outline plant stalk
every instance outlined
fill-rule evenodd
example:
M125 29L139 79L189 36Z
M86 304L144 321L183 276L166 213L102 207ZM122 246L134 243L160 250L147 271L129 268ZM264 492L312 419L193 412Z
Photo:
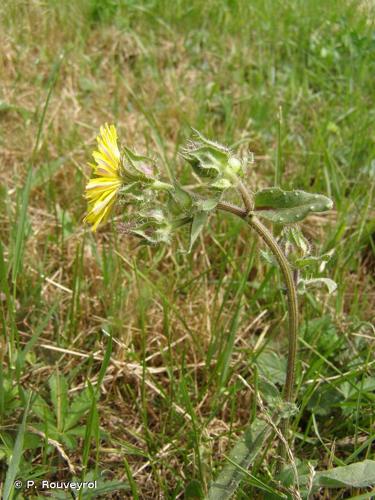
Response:
M247 205L246 210L236 206L221 201L216 208L232 213L247 221L250 227L254 229L266 244L276 259L279 265L287 288L288 304L288 354L286 379L283 391L283 398L285 402L292 403L295 397L294 392L295 371L297 351L297 343L298 337L297 333L298 327L298 302L296 289L292 271L289 263L284 253L274 237L268 229L253 213L248 211ZM281 424L281 431L287 441L289 441L288 437L289 429L289 421L286 417ZM283 460L286 456L286 448L281 442L279 450ZM278 465L280 470L281 464Z

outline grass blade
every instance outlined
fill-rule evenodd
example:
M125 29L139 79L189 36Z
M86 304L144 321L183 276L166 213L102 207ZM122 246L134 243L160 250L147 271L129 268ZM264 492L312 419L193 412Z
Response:
M30 393L23 416L21 424L19 428L17 436L9 466L5 479L3 500L7 500L12 498L13 489L15 480L19 471L20 464L23 452L23 446L24 438L26 427L26 423L31 401L32 393Z
M30 190L31 186L32 174L32 168L30 165L27 175L25 184L22 193L21 207L20 211L19 216L16 223L17 228L13 258L12 275L12 281L15 287L18 274L20 270L26 239L27 208L28 208Z

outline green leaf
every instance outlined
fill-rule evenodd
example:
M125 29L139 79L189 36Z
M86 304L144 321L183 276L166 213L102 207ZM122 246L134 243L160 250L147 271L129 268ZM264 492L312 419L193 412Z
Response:
M309 255L295 260L294 263L298 268L302 269L302 268L315 266L320 268L320 269L324 270L325 264L331 259L332 255L331 253L327 253L319 256Z
M79 421L90 408L92 400L88 389L84 389L79 395L77 395L74 399L70 406L68 414L65 421L65 431L72 429Z
M282 232L282 238L286 240L292 247L297 249L299 254L304 255L308 253L310 249L310 245L308 241L303 234L300 228L296 226L289 226L284 228Z
M284 191L278 187L262 189L256 193L254 198L255 206L255 211L257 215L273 222L283 224L294 223L304 219L310 213L319 212L323 212L331 209L333 205L332 201L328 197L321 195L308 193L300 190L288 191Z
M204 498L204 496L203 489L201 484L198 480L192 479L185 488L184 497L185 500L189 499L193 499L195 500Z
M109 334L108 338L105 354L101 365L98 377L97 385L97 389L98 395L99 395L102 383L107 369L109 365L111 358L113 341L112 343L112 336L110 335Z
M51 317L55 314L57 307L56 303L49 311L46 315L41 317L40 323L38 323L30 339L26 344L23 350L18 352L16 363L16 372L18 377L20 376L23 369L24 369L25 363L27 356L32 350L34 346L38 340L40 335L44 332L46 327L51 319Z
M49 382L50 389L51 393L51 399L54 406L56 417L58 431L60 432L64 429L64 424L68 411L68 385L65 377L57 372L50 377Z
M286 359L272 351L263 351L258 357L256 361L256 365L258 366L259 372L266 379L275 383L284 384L286 375Z
M342 392L346 399L351 399L356 400L361 393L370 393L375 391L375 377L368 376L370 377L363 377L360 383L353 385L353 383L345 382L340 385L340 391Z
M317 472L314 478L314 486L333 488L351 487L358 488L367 488L375 485L375 460L363 460L365 461L355 463L345 466L337 467L333 469L326 471Z
M220 197L212 198L211 196L210 198L202 199L196 199L194 203L198 210L200 211L204 211L208 212L214 210L219 202L220 201Z
M258 390L262 397L267 403L269 408L274 407L282 401L281 393L277 387L272 381L268 380L262 376L259 376L258 383Z
M266 250L260 249L259 251L261 256L267 263L273 266L277 266L278 264L276 259L272 253Z
M82 499L86 499L99 497L100 499L101 495L106 495L107 493L111 493L122 490L129 490L129 484L123 481L113 480L109 480L107 481L99 481L98 485L94 491L85 490L82 495Z
M207 221L208 217L208 213L204 211L198 211L193 217L192 226L191 224L190 242L189 246L188 253L190 253L195 242L202 230Z
M38 394L35 397L32 409L33 413L45 424L42 425L48 426L52 425L55 426L56 422L55 417L46 401Z
M30 166L22 192L21 199L21 204L16 225L17 229L16 232L13 253L12 283L16 283L17 276L21 269L23 254L28 234L28 207L33 171Z
M96 393L89 381L88 384L88 388L91 400L90 410L86 422L85 436L83 441L83 445L82 460L83 469L86 470L89 459L91 447L91 441L93 436L97 445L99 434L99 417L98 413Z
M192 204L192 198L191 194L186 191L186 190L182 188L176 183L175 182L173 191L171 191L174 200L177 204L180 207L184 210L188 210L191 208Z
M308 279L300 280L298 284L298 291L303 294L306 288L306 287L313 286L320 286L324 285L328 288L328 293L330 294L336 291L337 287L337 286L336 282L331 279L327 278L316 278L312 279Z
M270 435L272 431L272 427L264 421L256 419L246 431L244 435L237 443L229 455L230 462L224 467L215 481L211 485L207 496L208 500L226 500L231 498L241 480L245 476L244 469L248 469L262 449L264 443ZM275 424L277 425L278 421L276 418Z
M14 486L14 482L16 478L20 468L21 459L23 454L24 446L24 438L26 427L26 423L32 397L32 393L30 393L23 416L23 418L20 426L18 432L11 459L9 465L5 480L3 494L3 499L6 500L12 498L12 494Z

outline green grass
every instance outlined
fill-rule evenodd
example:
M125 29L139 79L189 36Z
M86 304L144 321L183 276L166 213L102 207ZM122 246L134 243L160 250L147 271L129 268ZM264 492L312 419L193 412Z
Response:
M0 193L1 372L0 377L0 481L8 492L13 478L62 480L100 478L105 498L193 498L206 489L258 408L250 387L267 400L271 381L280 388L285 374L285 304L277 271L259 256L260 244L241 222L226 214L212 217L203 237L199 237L190 256L181 251L187 240L182 231L171 247L143 248L108 224L94 236L81 222L85 209L83 191L99 125L115 122L124 143L143 153L157 152L165 177L177 170L183 180L190 183L188 169L177 155L177 149L190 134L190 125L222 142L255 152L255 161L246 180L251 188L269 186L277 177L283 188L297 188L329 195L336 205L329 215L310 217L302 226L316 253L336 249L325 273L339 283L335 296L311 292L301 299L300 360L298 367L298 412L291 423L295 437L295 456L304 466L309 460L318 470L373 458L375 366L373 358L375 289L374 212L375 110L374 106L375 34L372 11L365 1L184 1L35 1L12 0L1 5L0 171L2 178ZM238 490L237 498L263 498L263 485L274 491L276 443L270 443ZM326 498L364 498L369 489L346 488L322 492Z

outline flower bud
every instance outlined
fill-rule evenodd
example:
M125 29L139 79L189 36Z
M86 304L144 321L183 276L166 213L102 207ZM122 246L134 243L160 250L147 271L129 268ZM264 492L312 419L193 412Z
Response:
M191 165L195 173L202 178L209 179L210 183L209 186L217 191L223 191L236 185L238 181L237 176L242 174L243 168L243 162L238 158L232 155L230 149L220 144L206 138L196 130L197 141L190 141L186 147L182 149L181 154Z
M229 149L213 141L206 139L203 135L196 131L195 132L198 140L189 142L186 148L181 149L181 156L189 162L197 175L204 178L208 178L214 180L218 178L222 174L228 163L230 155Z
M228 166L235 174L239 174L240 173L242 169L242 165L241 161L238 158L231 156L228 161Z

